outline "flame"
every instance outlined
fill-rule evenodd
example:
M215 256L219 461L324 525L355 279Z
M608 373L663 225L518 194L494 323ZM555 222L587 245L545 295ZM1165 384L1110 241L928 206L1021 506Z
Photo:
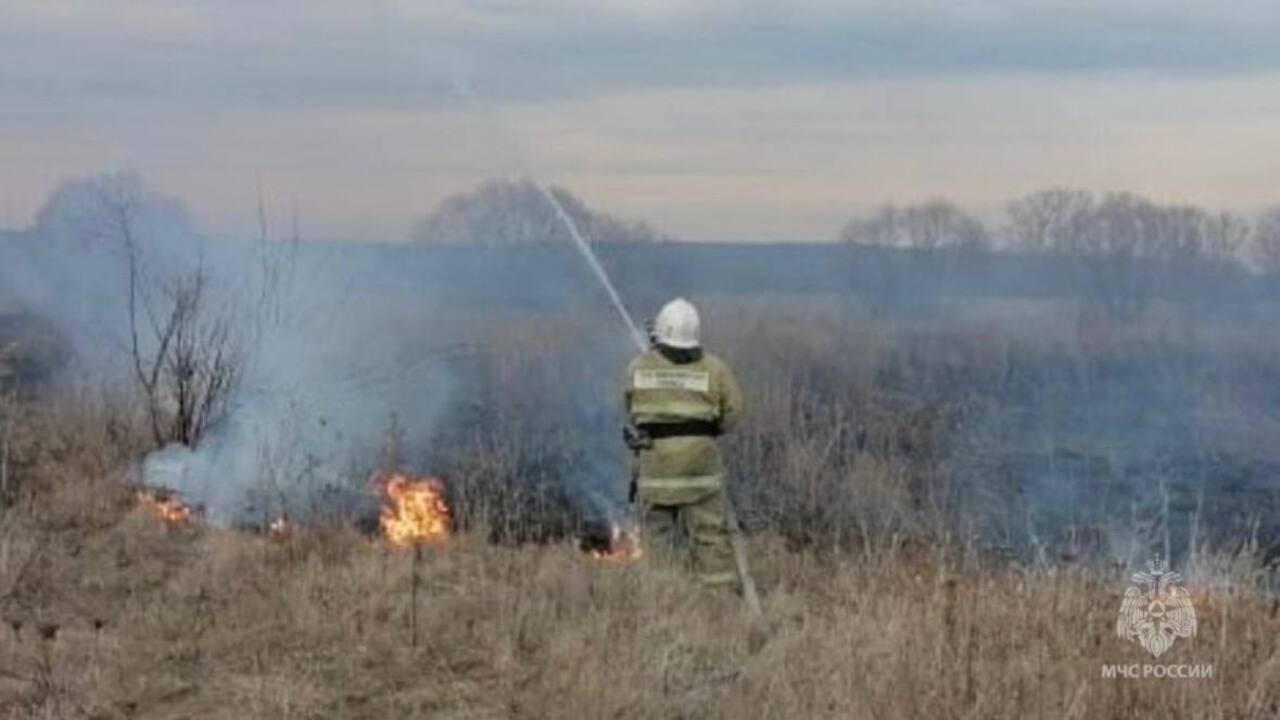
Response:
M169 524L174 525L185 523L191 521L195 515L194 509L185 504L174 495L157 491L138 490L137 497L141 505L145 506L152 514Z
M625 529L617 523L612 523L610 530L610 542L607 550L592 550L587 553L589 557L597 560L621 563L629 563L640 559L643 554L637 532Z
M383 534L394 545L404 547L418 545L433 539L441 539L448 536L451 519L449 509L445 501L443 484L438 479L430 477L419 479L414 479L396 472L381 481L384 503L380 516L380 523Z

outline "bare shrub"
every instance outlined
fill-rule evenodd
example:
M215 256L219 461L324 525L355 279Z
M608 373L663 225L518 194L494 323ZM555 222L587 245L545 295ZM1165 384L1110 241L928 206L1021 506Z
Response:
M77 180L60 185L40 212L37 224L47 241L69 257L83 258L83 263L65 262L79 272L98 272L118 261L124 269L123 282L104 277L86 285L81 305L103 305L100 309L79 308L76 322L122 322L123 328L110 328L124 354L149 418L154 444L180 443L193 447L225 410L241 371L244 347L250 327L214 296L212 278L202 259L202 241L181 202L149 191L136 174L125 172ZM272 277L264 277L264 288L273 288ZM101 364L97 355L89 362Z
M201 268L170 282L160 304L139 289L134 263L131 258L130 299L130 350L135 379L144 396L154 440L159 446L175 442L194 448L208 429L223 416L238 381L242 367L242 348L229 316L210 307L208 274ZM146 341L140 336L145 332L150 333Z
M616 438L610 425L593 425L580 414L591 407L581 399L599 377L575 358L574 348L583 342L573 321L533 324L526 318L492 318L486 323L484 351L469 359L453 407L432 440L430 458L422 463L447 478L450 497L462 525L482 528L498 541L545 540L567 536L593 511L590 495L594 489L610 482L621 484L625 479L601 477L592 468L612 466L599 460L609 457Z
M78 234L117 249L124 256L127 272L127 350L133 373L147 410L154 442L160 446L174 441L193 447L213 422L220 419L240 374L242 347L229 313L212 307L209 275L202 263L193 270L154 275L145 259L146 248L136 229L146 210L137 178L106 178L94 187L96 203L91 214L75 217Z

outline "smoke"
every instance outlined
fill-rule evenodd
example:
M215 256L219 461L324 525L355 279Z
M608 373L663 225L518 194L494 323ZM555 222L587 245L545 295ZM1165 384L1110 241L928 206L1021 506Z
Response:
M36 226L14 236L0 251L9 254L0 261L0 288L11 300L55 323L66 342L70 343L84 372L96 375L107 369L119 370L124 358L120 351L126 344L128 285L127 247L137 247L140 273L153 281L182 274L199 263L206 245L180 201L149 190L135 173L123 172L67 181L53 191L38 214Z
M392 268L348 261L346 249L331 247L290 252L273 288L250 288L246 296L259 299L243 315L242 327L252 330L243 377L226 418L194 451L182 446L168 447L147 458L143 470L148 483L173 488L200 505L216 523L267 522L280 515L295 518L331 511L348 512L368 499L367 480L380 463L393 461L391 445L428 439L451 394L453 379L441 362L448 356L449 340L437 333L438 319L420 297L383 287L396 275ZM222 275L252 272L253 253L232 249L219 258L217 268Z
M240 377L223 416L193 448L174 443L147 456L140 467L144 483L177 491L215 524L261 526L283 515L295 520L327 512L355 516L373 508L369 477L390 462L416 472L434 472L457 448L440 448L442 442L460 443L478 426L466 424L484 390L476 386L494 338L491 321L551 326L539 318L600 300L577 330L558 377L542 379L536 392L565 399L538 421L553 431L558 423L576 437L573 469L557 471L555 481L580 514L613 515L624 490L614 381L629 346L628 332L612 317L606 292L568 241L538 248L423 248L262 239L252 241L202 238L179 201L148 190L135 174L114 174L74 181L53 193L39 224L0 251L12 255L0 267L0 285L31 312L50 319L75 350L75 375L97 384L134 383L129 332L129 247L136 247L142 284L156 305L143 313L142 355L155 352L156 338L146 331L152 309L163 315L166 286L197 268L209 277L209 311L228 319L242 353ZM517 482L534 482L539 470L519 466ZM521 348L504 347L505 356L518 360Z
M1151 537L1174 550L1256 537L1264 549L1280 535L1275 488L1277 407L1273 302L1259 278L1244 275L1224 301L1217 271L1194 274L1135 261L1113 268L1066 256L946 248L901 250L861 245L711 245L642 242L596 244L600 265L632 310L651 311L674 294L694 297L706 312L710 347L738 367L752 409L792 402L802 428L750 439L770 418L748 419L740 462L756 458L753 474L733 480L749 520L807 523L805 497L787 498L794 449L828 436L839 453L817 455L832 501L816 509L837 528L854 528L858 512L836 517L861 496L840 479L869 457L912 475L912 513L937 513L986 543L1042 553L1130 555ZM134 238L147 249L147 275L156 280L201 264L212 275L219 309L237 318L247 347L244 373L227 415L196 448L166 447L143 464L146 482L174 488L220 523L260 523L327 512L352 513L370 502L368 476L385 462L443 475L453 491L471 492L468 482L489 483L519 504L529 488L554 487L584 516L612 517L625 508L625 454L619 438L618 373L633 349L604 289L569 239L518 246L384 246L201 240L176 203L126 182L138 212ZM82 226L112 227L95 213L69 213L90 222L62 222L52 208L41 225L8 244L0 282L69 336L86 373L125 382L125 265L108 232L80 233ZM1149 288L1138 316L1110 313L1087 281L1105 271L1108 293ZM98 208L65 192L51 207ZM848 418L827 428L815 419Z
M255 241L207 240L199 235L180 202L148 190L136 175L123 173L68 182L52 194L35 227L7 244L0 268L0 286L28 311L49 319L74 350L74 375L93 383L133 383L129 291L129 258L135 258L142 301L133 307L142 325L140 354L154 354L158 340L149 327L164 320L167 287L184 274L198 269L210 278L207 309L227 319L243 364L224 416L193 449L174 444L146 457L141 470L145 483L175 489L216 523L233 524L348 510L367 500L369 474L385 457L393 435L407 442L429 437L454 384L443 362L454 342L440 331L432 306L397 272L397 257L351 247L268 240Z

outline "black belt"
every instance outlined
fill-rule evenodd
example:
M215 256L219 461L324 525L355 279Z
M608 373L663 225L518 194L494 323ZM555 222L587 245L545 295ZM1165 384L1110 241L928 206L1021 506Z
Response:
M691 420L671 423L651 423L642 425L641 428L650 438L659 439L674 437L699 436L715 437L721 434L718 424L708 421Z

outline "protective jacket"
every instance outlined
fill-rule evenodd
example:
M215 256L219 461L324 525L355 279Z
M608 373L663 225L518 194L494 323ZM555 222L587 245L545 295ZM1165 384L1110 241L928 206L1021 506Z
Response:
M715 355L704 352L678 363L658 350L651 350L635 358L627 367L624 398L628 420L652 437L652 446L638 450L636 474L638 494L643 502L661 505L677 505L697 502L723 486L724 466L714 437L731 428L737 419L742 403L741 392L728 366Z

